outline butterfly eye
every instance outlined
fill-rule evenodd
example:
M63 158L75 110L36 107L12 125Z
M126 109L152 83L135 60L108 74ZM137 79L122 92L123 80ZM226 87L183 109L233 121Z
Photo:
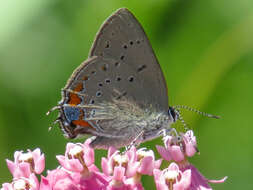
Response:
M168 115L172 117L174 122L176 121L178 116L175 111L174 108L170 107L169 106Z

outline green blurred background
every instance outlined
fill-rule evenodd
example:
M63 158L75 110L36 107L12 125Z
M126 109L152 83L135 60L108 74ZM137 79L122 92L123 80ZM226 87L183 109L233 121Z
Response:
M53 169L58 165L54 155L63 153L67 142L57 127L48 132L48 126L58 113L46 117L45 113L60 100L60 90L65 84L72 72L87 56L95 35L103 21L113 12L120 7L126 7L130 9L142 24L149 38L160 63L167 81L171 105L183 104L194 107L206 112L221 115L222 119L218 120L206 118L190 112L184 112L184 119L194 128L201 154L194 156L191 160L207 178L220 178L227 175L229 179L223 184L214 185L213 189L253 189L252 177L253 161L253 139L251 135L253 129L253 1L249 0L147 0L143 1L137 0L35 0L1 0L0 5L0 151L0 184L11 180L11 176L6 166L4 159L13 159L14 150L24 150L40 147L46 155L46 169ZM154 185L149 178L143 178L144 186L148 189L154 189ZM154 149L154 144L161 143L160 139L144 144ZM97 151L97 161L106 152Z

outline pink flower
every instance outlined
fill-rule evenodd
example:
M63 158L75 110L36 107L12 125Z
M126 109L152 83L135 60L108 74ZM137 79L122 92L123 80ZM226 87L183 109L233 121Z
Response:
M2 189L0 190L39 190L39 183L37 178L33 172L32 174L30 174L28 178L22 177L14 178L12 182L13 183L6 183L2 184Z
M118 150L117 152L113 147L109 148L107 158L102 157L101 164L104 175L105 173L107 176L111 176L114 175L114 168L120 166L124 171L123 175L127 178L129 178L135 175L139 166L139 163L135 162L136 158L136 149L133 147L128 151L124 154L121 154Z
M14 162L7 159L6 161L9 169L13 176L14 177L29 177L31 173L40 174L44 170L45 166L45 161L44 154L41 154L41 152L39 148L38 148L33 151L28 150L28 152L26 153L21 152L23 151L16 151L14 154Z
M106 189L107 190L144 190L144 189L140 181L140 179L141 175L136 175L130 178L126 178L126 176L124 176L125 170L125 168L120 166L118 166L114 168L114 173L110 182Z
M74 172L82 173L83 175L87 175L89 174L89 170L96 171L98 171L97 167L94 164L94 150L89 146L90 140L91 139L87 139L84 144L78 143L76 144L72 143L68 143L66 147L65 156L60 155L56 156L57 159L62 167L63 167L67 170Z
M138 173L146 175L153 175L153 170L156 169L160 168L161 162L162 164L162 159L156 160L155 159L154 152L151 150L147 150L144 148L137 150L136 155L137 153L137 160L135 160L141 164L139 164Z
M109 184L107 188L107 190L113 190L115 189L120 190L124 190L129 189L128 185L124 183L125 179L126 179L125 172L125 168L121 166L117 166L114 168L113 175Z
M105 190L108 185L109 181L108 177L103 174L99 172L91 172L89 176L87 177L85 177L81 176L79 180L78 179L77 184L79 184L81 189L84 190Z
M162 157L164 159L168 161L175 160L173 161L179 162L185 160L185 156L192 157L197 151L196 138L192 130L190 130L185 133L186 134L181 134L182 138L182 140L178 140L178 137L172 136L166 136L164 140L165 147L160 146L158 145L156 146L157 150Z
M75 173L67 171L62 168L59 168L48 172L47 178L42 176L41 179L40 190L105 190L105 189L108 184L108 183L105 176L95 172L90 173L90 175L85 177L78 173Z
M192 130L187 131L185 134L182 135L184 148L185 154L186 156L191 157L198 151L197 146L196 136L194 136L194 134Z
M218 180L209 180L204 177L198 170L198 169L193 166L194 165L188 164L180 169L183 171L191 170L191 179L190 190L210 190L212 189L209 185L208 183L223 183L228 178L226 177L222 178L224 179Z
M191 171L191 180L189 189L192 190L211 189L211 188L208 184L208 182L213 183L221 183L225 181L226 177L221 180L208 180L204 178L196 168L187 161L187 157L190 157L194 155L197 151L197 147L196 138L193 133L194 132L190 130L185 133L186 134L180 134L182 138L178 139L178 137L172 136L167 136L164 141L165 147L159 146L155 146L162 157L162 158L168 161L169 161L173 160L177 162L178 166L182 172L189 171Z
M191 130L186 133L181 135L180 138L173 136L167 136L164 141L165 147L157 146L158 151L164 159L170 161L174 159L175 163L171 163L167 169L161 171L159 168L163 159L156 160L153 151L143 148L138 150L134 147L123 153L111 147L109 148L107 158L102 158L101 162L103 173L101 173L94 163L94 151L89 145L91 139L86 140L84 144L78 143L68 143L66 147L66 151L64 156L60 155L57 156L60 166L56 169L47 172L47 177L40 176L40 184L35 174L39 175L44 169L45 165L45 159L43 154L41 154L40 149L30 150L26 153L17 150L14 155L14 161L6 160L9 169L13 176L12 182L3 184L1 190L144 190L141 181L142 175L154 175L155 182L158 190L210 190L211 188L208 183L221 183L225 181L226 177L220 180L208 180L200 174L196 168L187 161L187 157L192 156L197 152L196 143L196 138Z
M60 168L50 171L48 171L48 173L47 177L42 176L41 179L40 190L78 190L78 184L75 183L75 181L68 172Z
M125 176L128 178L133 177L136 173L148 175L153 175L153 169L158 168L160 167L162 160L155 160L154 152L151 150L146 150L145 148L137 150L137 152L135 147L133 147L124 154L120 154L120 152L116 150L112 151L113 148L109 149L107 158L102 158L102 166L103 172L107 175L112 175L115 166L121 166L125 168Z
M90 149L89 143L92 141L89 139L87 139L84 144L77 143L77 144L72 143L68 143L66 149L65 156L61 156L61 155L56 156L61 166L65 169L69 176L68 176L67 180L61 182L67 182L69 186L72 182L72 184L77 185L82 189L96 190L105 189L105 186L109 185L108 184L109 178L105 175L99 172L98 168L94 165L94 151L91 147ZM75 189L74 186L71 186L72 189Z
M161 160L155 162L153 151L144 151L144 149L137 151L135 147L133 147L129 150L123 154L111 147L108 151L108 155L107 158L102 158L101 164L103 172L108 176L112 177L111 178L109 185L106 189L131 189L142 190L143 188L141 184L141 175L144 174L152 175L153 168L159 168L160 164L161 164Z
M144 190L144 189L141 183L141 174L138 174L138 173L133 177L125 180L125 184L129 187L130 187L130 190Z
M191 181L191 170L180 171L180 170L177 164L175 163L171 163L169 166L169 167L162 171L158 169L154 169L154 176L157 189L158 190L186 190L190 187Z

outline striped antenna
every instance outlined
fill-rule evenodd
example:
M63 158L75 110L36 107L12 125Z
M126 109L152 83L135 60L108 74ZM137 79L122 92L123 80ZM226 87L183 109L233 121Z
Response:
M178 110L180 109L176 109L176 110L178 114L178 120L183 124L184 130L188 131L186 130L188 130L187 124L184 120L182 116L180 111Z
M221 117L219 116L214 115L199 111L199 110L193 108L183 105L175 105L177 106L172 106L176 109L184 109L197 113L197 114L205 116L211 118L219 119ZM178 115L180 116L180 114ZM179 118L180 121L180 117Z

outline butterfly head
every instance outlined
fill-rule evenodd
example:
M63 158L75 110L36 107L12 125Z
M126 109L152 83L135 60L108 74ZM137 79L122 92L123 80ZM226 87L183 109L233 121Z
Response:
M175 109L175 108L170 106L168 110L169 119L170 117L172 121L175 122L179 119L180 115L179 111Z
M182 116L180 111L182 111L179 109L184 109L195 112L201 115L203 115L207 117L219 119L220 117L215 115L209 114L187 106L181 105L175 105L177 106L169 107L168 111L168 115L172 122L176 122L178 120L182 123L186 131L188 129L187 126L187 125L184 120Z

